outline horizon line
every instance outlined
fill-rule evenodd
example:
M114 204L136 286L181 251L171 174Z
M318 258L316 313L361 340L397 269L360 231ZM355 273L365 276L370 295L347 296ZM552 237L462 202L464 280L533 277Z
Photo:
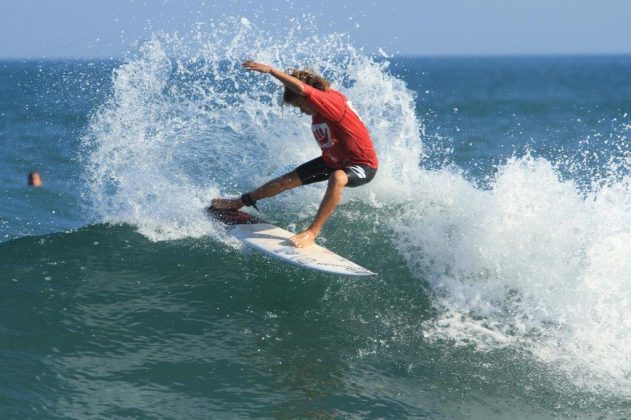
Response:
M385 59L410 58L442 58L446 59L471 58L523 58L570 57L616 57L631 56L631 51L627 52L561 52L551 53L547 52L541 53L465 53L461 54L443 53L424 54L408 53L393 54L385 56L377 52L366 55ZM39 57L33 56L10 56L4 57L0 56L0 61L95 61L121 61L126 59L127 57L123 55L117 56L60 56L56 57L48 56L43 56Z

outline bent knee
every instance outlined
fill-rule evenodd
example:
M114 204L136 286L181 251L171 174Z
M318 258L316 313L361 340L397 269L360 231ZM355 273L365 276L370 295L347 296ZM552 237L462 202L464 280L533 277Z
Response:
M348 175L342 170L335 170L329 177L329 183L330 185L341 186L345 186L348 182Z

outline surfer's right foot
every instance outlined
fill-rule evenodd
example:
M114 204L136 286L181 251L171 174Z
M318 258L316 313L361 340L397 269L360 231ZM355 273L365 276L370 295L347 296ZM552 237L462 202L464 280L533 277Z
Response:
M244 206L240 197L232 199L218 198L211 200L211 207L222 210L238 209Z

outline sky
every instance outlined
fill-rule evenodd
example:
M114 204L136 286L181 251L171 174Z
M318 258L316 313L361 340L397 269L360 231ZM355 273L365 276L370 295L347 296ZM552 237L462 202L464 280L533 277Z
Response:
M434 56L589 54L631 54L631 0L319 0L76 0L0 0L0 59L15 58L97 58L122 57L135 41L145 39L154 31L170 32L191 30L197 22L221 21L224 16L246 17L253 24L267 30L283 30L291 18L301 19L305 13L313 16L322 34L337 32L348 33L354 45L372 53L381 49L388 54Z

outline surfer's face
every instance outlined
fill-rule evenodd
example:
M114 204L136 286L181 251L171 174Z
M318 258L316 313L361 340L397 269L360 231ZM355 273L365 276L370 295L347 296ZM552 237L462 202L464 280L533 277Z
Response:
M315 110L303 97L299 97L290 102L291 105L296 107L299 108L302 113L312 116L316 114Z

